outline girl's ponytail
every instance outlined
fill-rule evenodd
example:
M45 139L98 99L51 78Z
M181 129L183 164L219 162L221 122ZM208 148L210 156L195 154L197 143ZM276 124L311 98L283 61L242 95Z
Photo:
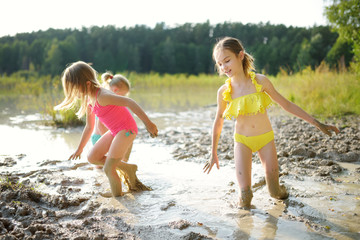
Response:
M246 74L251 71L255 71L254 60L254 58L244 50L243 49L244 53L243 66L244 71Z
M109 83L113 77L113 76L110 72L106 72L102 74L101 77L102 81L105 83L109 84Z

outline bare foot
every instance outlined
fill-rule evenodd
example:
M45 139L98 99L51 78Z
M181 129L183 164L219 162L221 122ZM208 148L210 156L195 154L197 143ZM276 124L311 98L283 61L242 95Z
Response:
M247 189L242 189L241 191L241 195L239 199L239 207L242 208L249 209L251 206L251 201L253 197L253 195L252 191L249 186Z
M124 171L119 170L121 174L120 175L120 176L122 180L129 190L136 191L151 191L152 189L152 188L145 185L137 178L136 173L135 176L135 184L132 185L128 176Z
M285 186L284 185L280 185L279 187L276 191L272 191L270 192L270 196L277 199L287 199L289 195L287 191Z
M122 166L122 169L117 168L121 172L125 179L124 183L128 186L129 189L134 189L136 186L136 178L137 180L136 174L137 168L138 168L136 164L131 164L127 163Z
M111 192L106 192L104 193L100 193L101 196L105 198L112 198L113 196Z
M289 195L287 191L285 186L284 185L280 185L280 188L279 193L277 198L280 199L287 199Z
M151 191L152 189L151 187L144 185L136 176L136 186L137 190L142 191Z

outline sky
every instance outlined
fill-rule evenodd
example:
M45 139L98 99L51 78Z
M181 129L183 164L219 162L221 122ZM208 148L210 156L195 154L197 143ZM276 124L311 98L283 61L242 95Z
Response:
M257 24L261 22L273 24L284 24L285 26L308 27L327 25L327 18L323 15L325 6L330 0L205 0L179 0L175 1L169 0L98 0L0 0L0 37L8 35L13 36L17 33L30 32L52 28L57 29L63 29L67 28L78 29L85 27L113 25L120 28L124 27L128 28L137 25L146 25L152 28L158 23L163 22L169 27L173 27L187 23L204 23L208 20L211 25L227 22L240 22L244 24L251 23Z

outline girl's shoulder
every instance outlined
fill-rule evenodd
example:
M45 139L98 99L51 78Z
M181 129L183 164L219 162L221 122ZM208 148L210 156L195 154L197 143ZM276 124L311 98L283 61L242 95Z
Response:
M218 90L217 93L221 95L224 93L222 92L225 92L228 88L228 84L224 83L226 84L221 85Z
M100 105L104 106L109 104L109 102L111 102L114 96L116 96L113 92L107 89L100 87L96 99L96 100Z
M268 85L270 82L270 81L266 76L262 74L256 73L255 75L255 79L258 84L264 86Z
M255 79L258 83L262 85L263 82L264 84L264 81L268 80L266 76L262 74L256 73L255 75Z
M105 88L102 87L100 88L99 89L97 97L98 99L101 98L106 98L115 94L111 91Z

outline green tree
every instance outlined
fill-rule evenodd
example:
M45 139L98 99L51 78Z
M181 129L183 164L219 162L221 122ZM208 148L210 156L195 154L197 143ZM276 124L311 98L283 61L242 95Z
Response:
M354 55L353 55L352 51L352 47L350 43L348 41L341 37L339 37L333 46L327 54L326 59L326 60L329 64L332 67L336 67L336 66L340 68L347 66L349 66L349 64Z
M62 65L63 61L63 56L61 50L59 46L59 41L55 38L49 45L47 49L47 53L44 64L42 70L44 74L58 75L61 74L61 73L65 66Z
M45 54L46 41L43 39L37 39L33 41L30 46L29 53L30 62L34 65L35 69L35 71L39 71L40 70L43 63L44 62Z
M326 8L326 14L329 21L334 30L336 30L340 35L339 37L351 43L353 48L354 58L354 68L356 72L360 73L360 11L360 0L333 0L331 5Z

